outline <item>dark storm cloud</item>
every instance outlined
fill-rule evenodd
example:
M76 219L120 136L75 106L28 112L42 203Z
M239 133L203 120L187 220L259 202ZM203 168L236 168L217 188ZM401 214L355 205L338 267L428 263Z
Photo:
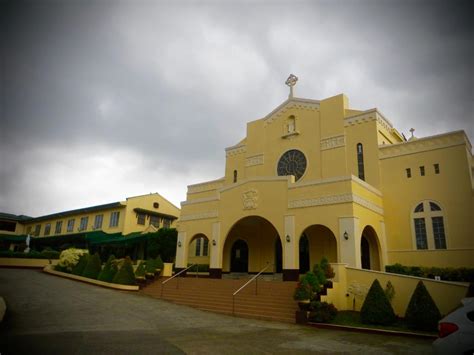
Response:
M386 1L250 2L87 1L75 2L54 1L10 2L2 4L2 51L0 211L38 214L95 203L102 203L135 194L157 190L177 203L185 197L185 185L222 176L224 166L224 148L238 142L245 134L246 122L263 117L286 98L285 78L291 71L298 75L297 96L320 99L343 92L347 94L354 108L365 109L376 106L403 132L414 126L418 135L423 136L464 128L473 141L473 65L474 59L472 5L467 1Z

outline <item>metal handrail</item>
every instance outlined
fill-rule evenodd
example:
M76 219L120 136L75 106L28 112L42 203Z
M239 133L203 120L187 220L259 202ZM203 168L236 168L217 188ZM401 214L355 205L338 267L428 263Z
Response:
M271 264L267 263L267 265L260 271L242 286L237 290L233 293L232 298L232 315L234 315L235 311L235 296L242 290L255 280L256 281L255 284L256 286L255 291L255 295L257 295L258 289L258 282L257 278L269 267L274 265L273 263Z
M180 271L169 278L163 281L162 284L161 293L160 297L162 298L164 286L166 283L172 279L173 279L197 264L192 264L192 265ZM179 283L179 278L177 284L176 288L178 289Z

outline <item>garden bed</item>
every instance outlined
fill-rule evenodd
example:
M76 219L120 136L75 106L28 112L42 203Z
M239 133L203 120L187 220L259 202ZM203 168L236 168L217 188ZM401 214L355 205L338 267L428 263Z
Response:
M66 273L54 270L49 264L48 266L44 267L43 271L50 274L66 278L100 286L119 290L132 291L137 291L141 288L136 285L123 285L114 283L110 283L89 278L68 273Z
M360 313L353 311L339 311L334 320L329 323L320 323L308 322L308 325L319 328L330 329L336 329L350 331L355 331L369 333L373 333L404 336L419 337L434 339L437 339L437 332L432 332L414 331L408 328L406 324L404 324L403 320L398 320L395 324L388 326L365 324L360 322Z

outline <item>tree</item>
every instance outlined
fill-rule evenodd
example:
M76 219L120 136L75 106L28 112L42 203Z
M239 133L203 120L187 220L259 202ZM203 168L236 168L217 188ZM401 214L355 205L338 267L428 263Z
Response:
M156 258L159 254L164 262L173 262L176 254L177 234L177 230L173 228L161 228L160 230L154 233L150 233L148 236L147 255L150 258Z
M419 281L411 298L405 314L405 320L410 328L416 330L435 331L438 325L438 321L442 318L439 310L425 286L422 281Z
M394 323L396 320L396 316L390 303L385 294L385 293L377 279L375 279L371 286L362 306L360 314L360 318L363 323L372 324L388 325Z
M88 262L89 256L89 254L82 254L79 258L79 260L77 264L73 267L71 273L75 275L81 276Z

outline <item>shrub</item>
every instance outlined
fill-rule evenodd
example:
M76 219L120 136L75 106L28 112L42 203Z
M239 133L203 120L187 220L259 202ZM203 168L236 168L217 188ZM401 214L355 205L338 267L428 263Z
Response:
M157 270L158 269L163 270L164 264L162 258L158 255L155 260L155 265Z
M146 262L146 274L152 275L150 274L153 274L154 275L156 271L157 267L156 259L150 258L148 258Z
M140 263L135 271L135 276L139 278L144 278L145 276L146 269L146 265L144 261L140 262Z
M362 306L360 314L360 318L362 323L371 324L388 325L393 323L396 321L396 317L392 307L383 290L378 280L376 278L371 286Z
M326 279L330 279L334 278L335 274L333 269L328 260L325 256L321 259L320 266L323 271L326 278Z
M442 318L440 312L425 286L422 281L419 281L410 300L408 307L405 314L405 320L409 328L417 330L435 331L438 325L438 321Z
M294 294L294 300L302 300L313 299L315 293L319 292L321 287L318 280L316 276L313 272L307 272L301 279L296 288Z
M87 277L93 279L97 279L97 278L101 271L101 266L102 264L98 253L95 253L95 254L89 257L88 260L87 264L84 269L82 275L82 276Z
M117 265L115 262L115 256L111 255L108 259L102 270L98 276L98 280L106 282L112 282L112 281L118 270Z
M395 291L394 287L391 282L390 279L387 283L384 291L386 296L390 303L391 303L395 295Z
M41 253L42 257L46 259L59 259L60 253L59 251L44 249Z
M89 257L89 254L84 254L79 257L79 261L77 263L72 269L71 273L75 275L82 276L83 273L85 268L87 265Z
M337 310L335 306L331 303L316 301L312 301L310 307L311 311L309 316L309 320L313 322L326 323L331 322L335 318L337 314Z
M313 274L314 274L318 284L318 290L315 292L319 292L321 287L321 285L325 285L327 283L327 279L325 275L325 273L319 264L315 264L313 267Z
M89 252L88 251L88 250L72 248L68 248L70 249L63 250L60 254L58 265L65 268L68 272L71 272L73 267L79 262L80 255L81 256Z
M118 271L114 277L112 282L114 283L126 285L135 285L135 275L133 269L132 263L129 257L126 257L122 266Z
M429 278L433 279L438 276L443 280L447 281L470 282L474 282L474 268L468 268L464 267L458 268L451 268L429 267L408 266L404 266L398 263L393 265L386 265L386 272L421 277Z

